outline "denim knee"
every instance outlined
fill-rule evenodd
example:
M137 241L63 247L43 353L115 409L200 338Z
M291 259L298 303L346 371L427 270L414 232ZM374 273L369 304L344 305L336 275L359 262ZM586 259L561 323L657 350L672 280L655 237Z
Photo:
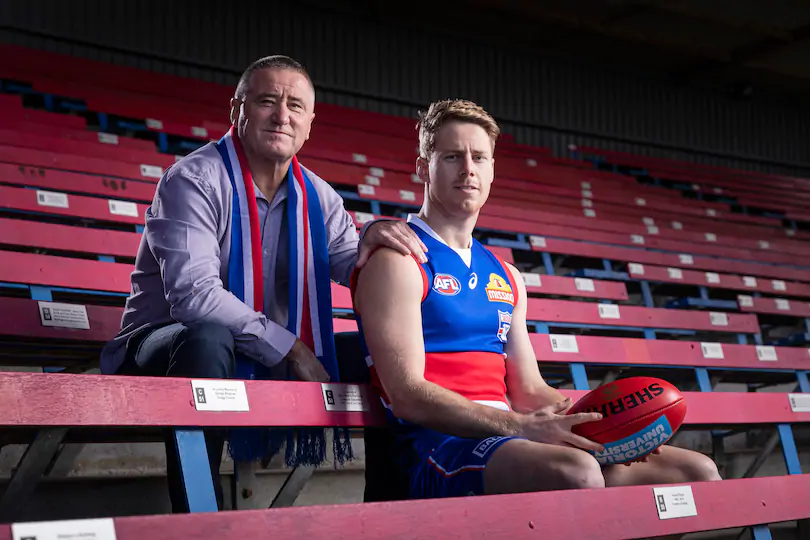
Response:
M230 330L224 326L212 323L193 323L187 325L176 337L172 346L171 359L168 375L173 376L211 378L230 378L235 370L235 343L234 338Z

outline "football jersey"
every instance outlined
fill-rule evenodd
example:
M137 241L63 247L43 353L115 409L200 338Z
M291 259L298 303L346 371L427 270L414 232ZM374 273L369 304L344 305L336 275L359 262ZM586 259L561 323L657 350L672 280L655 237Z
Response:
M425 353L425 379L479 403L507 410L505 349L517 292L510 272L504 263L474 238L469 250L456 250L448 246L430 227L415 216L409 216L408 223L427 247L427 262L419 265L423 279L424 290L421 307L422 331ZM365 349L366 361L371 370L372 381L387 406L387 399L374 369L373 360ZM358 313L358 328L363 336L362 315Z

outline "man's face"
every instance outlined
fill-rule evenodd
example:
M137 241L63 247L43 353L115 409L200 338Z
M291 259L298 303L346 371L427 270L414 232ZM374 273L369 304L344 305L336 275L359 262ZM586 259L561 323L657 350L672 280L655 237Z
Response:
M418 175L428 186L428 194L431 204L442 208L447 215L465 217L478 212L487 200L494 175L494 163L492 143L486 131L479 125L467 122L449 121L441 127L436 137L435 148L428 163L420 157L418 164Z
M292 158L300 149L309 137L312 122L314 118L314 90L306 77L297 71L287 69L267 68L254 72L249 82L247 91L242 101L231 99L231 122L236 123L241 142L252 153L272 162L283 162Z

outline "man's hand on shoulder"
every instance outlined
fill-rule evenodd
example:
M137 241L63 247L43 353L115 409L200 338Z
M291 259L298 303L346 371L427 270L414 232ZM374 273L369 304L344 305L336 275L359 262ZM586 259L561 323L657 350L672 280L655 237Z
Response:
M378 247L387 247L405 255L413 255L422 263L426 262L426 256L427 248L415 232L404 222L396 220L381 220L370 225L366 231L359 247L358 257L356 267L361 268L366 264L373 250Z
M284 359L290 363L297 378L302 381L321 382L328 382L330 378L324 367L315 355L300 339L297 338L290 351Z

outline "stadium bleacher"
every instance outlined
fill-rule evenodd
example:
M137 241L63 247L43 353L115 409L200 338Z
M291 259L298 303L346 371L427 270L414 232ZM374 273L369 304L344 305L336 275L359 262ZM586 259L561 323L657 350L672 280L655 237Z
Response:
M203 426L292 426L300 425L377 426L384 422L381 405L364 395L369 412L327 412L322 408L323 397L317 384L245 381L247 399L251 405L250 411L210 414L196 410L188 399L188 381L180 379L153 379L84 375L0 374L0 427L34 427L60 438L67 434L67 428L97 427L124 428L198 425ZM785 409L781 394L707 393L687 394L690 406L686 422L690 424L727 426L777 422L783 424L810 422L810 413L796 413ZM1 517L8 518L9 511L19 507L33 488L32 475L41 474L55 450L53 439L38 437L37 452L28 454L21 464L17 482L12 484L0 501ZM187 494L192 511L211 511L213 488L209 474L200 474L199 456L193 456L194 445L187 445L188 457L186 462L192 471L187 473ZM56 408L36 406L44 402L43 395L51 402L70 402L72 406ZM178 429L178 437L193 437L196 433ZM791 507L790 516L804 517L802 512ZM564 392L578 398L586 392ZM284 516L278 516L278 527L283 527ZM797 489L808 486L806 478ZM15 406L22 402L29 403L28 407ZM761 491L757 497L768 496ZM791 488L787 482L782 488Z
M777 443L763 445L757 463L780 443L787 475L757 477L754 465L739 479L692 485L698 516L660 520L650 487L494 497L492 501L454 500L431 506L429 516L420 501L266 510L239 515L163 516L115 519L117 538L155 537L189 538L209 528L237 535L273 534L281 538L329 532L335 538L399 538L410 530L404 524L419 517L424 537L464 518L468 538L477 530L517 537L551 531L576 537L620 537L629 522L639 537L749 526L755 538L767 538L768 523L810 519L810 477L802 472L796 432L806 433L810 415L810 234L796 227L810 199L810 181L708 167L578 147L565 157L553 156L548 149L521 146L506 139L498 145L495 183L475 236L522 271L530 297L527 316L537 360L548 380L576 399L598 383L633 374L654 373L676 384L688 398L686 430L711 430L714 459L723 460L724 438L753 429L769 429ZM190 381L103 377L82 372L96 367L100 347L117 332L146 210L162 172L183 154L223 134L227 101L232 89L219 85L0 44L0 111L10 120L0 128L0 363L62 373L0 373L0 428L31 444L0 500L0 521L13 522L60 446L73 436L86 441L125 440L134 428L176 427L188 456L182 460L190 480L202 470L203 442L190 427L343 425L360 428L380 425L373 398L364 413L327 412L321 388L313 383L246 382L250 412L207 415L193 409ZM399 219L422 204L423 188L412 175L416 143L411 120L319 103L317 123L300 159L336 187L358 226L382 215ZM336 332L356 331L348 290L332 285ZM200 480L200 511L211 510L210 477ZM586 521L572 517L583 505L604 509ZM478 510L492 503L500 510L497 524ZM9 527L1 526L0 539L12 537ZM739 383L733 391L721 388L723 381Z

